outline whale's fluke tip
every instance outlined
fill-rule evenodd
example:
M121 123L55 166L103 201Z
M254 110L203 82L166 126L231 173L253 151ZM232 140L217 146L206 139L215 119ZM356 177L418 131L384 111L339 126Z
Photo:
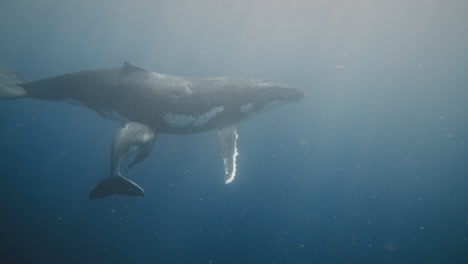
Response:
M114 194L128 196L144 196L144 190L139 186L135 183L128 179L120 176L119 177L109 177L102 181L90 192L89 197L91 199L97 199L106 197Z

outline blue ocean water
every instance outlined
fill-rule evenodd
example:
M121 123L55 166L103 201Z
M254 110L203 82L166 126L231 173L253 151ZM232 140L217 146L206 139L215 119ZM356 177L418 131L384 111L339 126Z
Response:
M162 73L187 76L239 76L289 83L305 89L309 96L300 103L287 105L238 124L238 174L233 184L223 184L223 163L217 147L216 131L184 136L159 135L151 156L131 170L130 177L146 190L144 198L113 197L89 201L88 192L108 174L110 145L120 124L103 118L88 109L61 102L50 102L28 99L0 101L0 263L391 263L468 263L468 257L468 51L467 2L434 0L358 1L202 0L198 1L52 0L5 0L0 3L0 61L13 67L28 81L75 71L118 66L125 61Z

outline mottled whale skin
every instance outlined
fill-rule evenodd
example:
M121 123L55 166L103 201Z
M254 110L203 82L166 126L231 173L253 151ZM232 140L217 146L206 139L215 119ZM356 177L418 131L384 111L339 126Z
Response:
M122 67L83 71L43 79L31 82L22 83L5 78L0 78L0 99L16 99L29 97L37 99L75 101L93 110L107 118L111 116L125 123L132 122L146 127L154 133L185 134L200 132L216 128L220 129L218 136L220 142L225 168L225 183L231 183L236 173L235 167L237 152L236 140L238 136L234 125L238 122L279 103L296 102L306 96L305 91L290 85L243 78L218 77L212 78L199 78L175 76L157 73L125 62ZM132 141L135 136L128 133L118 139L130 145L136 145L136 141ZM130 192L121 191L117 194L136 196ZM123 152L120 158L128 154ZM147 153L151 150L152 144L148 144L150 150ZM109 195L116 192L109 191Z

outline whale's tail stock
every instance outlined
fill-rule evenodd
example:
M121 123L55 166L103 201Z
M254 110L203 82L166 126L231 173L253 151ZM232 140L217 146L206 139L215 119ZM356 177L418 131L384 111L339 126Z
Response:
M23 81L16 72L7 65L0 62L0 100L9 99L14 99L26 96L26 91L22 87L17 84L23 83Z

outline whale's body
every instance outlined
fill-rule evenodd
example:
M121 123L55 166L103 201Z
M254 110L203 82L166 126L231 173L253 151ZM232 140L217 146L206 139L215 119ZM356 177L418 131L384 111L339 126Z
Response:
M187 78L156 73L130 64L126 62L123 67L77 72L44 79L19 85L25 90L28 97L49 100L74 100L106 116L112 116L147 125L160 133L183 134L204 131L236 122L261 109L268 104L277 101L297 100L304 96L304 91L288 85L265 82L240 78L219 77L215 78Z
M289 85L242 78L217 77L213 78L195 78L168 75L152 72L125 62L123 67L76 72L25 83L15 83L7 78L0 78L0 99L15 99L27 97L46 100L68 100L75 101L95 111L105 117L117 118L124 123L133 122L146 126L155 133L186 134L200 132L215 128L220 128L219 137L221 144L225 168L225 182L229 184L235 177L235 157L237 153L236 140L238 135L234 124L276 103L300 101L305 95L304 90L293 87Z

